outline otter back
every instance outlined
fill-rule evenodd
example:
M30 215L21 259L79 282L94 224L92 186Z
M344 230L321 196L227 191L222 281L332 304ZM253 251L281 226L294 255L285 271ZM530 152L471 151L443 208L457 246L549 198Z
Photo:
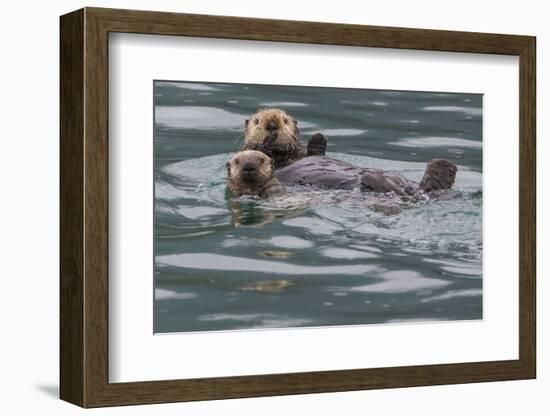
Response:
M382 193L392 192L398 195L413 195L420 192L430 192L439 190L450 189L454 183L456 171L456 166L450 162L442 160L434 160L429 162L421 185L413 182L398 174L377 169L355 166L342 161L324 156L308 156L276 171L274 176L284 184L291 185L316 185L324 188L349 190L357 188L367 192Z

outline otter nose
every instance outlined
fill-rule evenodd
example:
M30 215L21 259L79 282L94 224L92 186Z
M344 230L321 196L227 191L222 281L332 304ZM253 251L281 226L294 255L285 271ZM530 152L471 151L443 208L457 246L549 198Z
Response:
M253 163L249 162L247 162L243 167L243 171L247 173L251 173L255 171L256 169L255 165Z
M276 130L276 124L273 122L269 122L266 127L269 132L274 132L272 131Z

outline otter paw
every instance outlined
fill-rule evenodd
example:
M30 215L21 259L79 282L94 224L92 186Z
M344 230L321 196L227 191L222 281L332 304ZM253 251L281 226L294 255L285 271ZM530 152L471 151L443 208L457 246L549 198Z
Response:
M318 155L325 155L327 146L327 139L324 135L320 133L316 133L309 141L307 147L307 156Z
M457 166L451 162L444 159L431 159L428 163L423 177L419 185L422 190L427 193L440 190L452 189L456 178Z

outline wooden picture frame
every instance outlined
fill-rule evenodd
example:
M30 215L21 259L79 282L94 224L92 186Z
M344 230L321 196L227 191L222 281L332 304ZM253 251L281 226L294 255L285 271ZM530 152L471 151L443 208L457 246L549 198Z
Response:
M60 289L60 395L62 399L83 407L92 407L344 391L536 378L535 270L536 236L535 63L536 43L534 37L524 36L336 24L92 8L85 8L63 16L60 21L61 45L60 138L61 142ZM519 56L520 171L519 312L519 360L514 360L297 373L122 383L109 383L108 374L108 139L108 35L112 32L287 42L509 55Z

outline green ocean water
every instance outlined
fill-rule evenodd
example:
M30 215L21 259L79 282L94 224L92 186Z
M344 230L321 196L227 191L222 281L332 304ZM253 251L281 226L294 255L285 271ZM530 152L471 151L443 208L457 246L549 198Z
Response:
M155 286L154 327L155 333L408 322L482 319L482 95L231 84L156 81L154 86L155 228ZM418 182L430 158L447 158L460 166L455 188L463 193L458 199L422 201L391 217L371 210L364 203L365 196L358 192L305 189L292 189L288 196L267 200L231 201L226 196L226 162L240 146L245 118L261 107L280 107L296 118L304 142L318 130L329 138L329 155L359 165L397 171Z

